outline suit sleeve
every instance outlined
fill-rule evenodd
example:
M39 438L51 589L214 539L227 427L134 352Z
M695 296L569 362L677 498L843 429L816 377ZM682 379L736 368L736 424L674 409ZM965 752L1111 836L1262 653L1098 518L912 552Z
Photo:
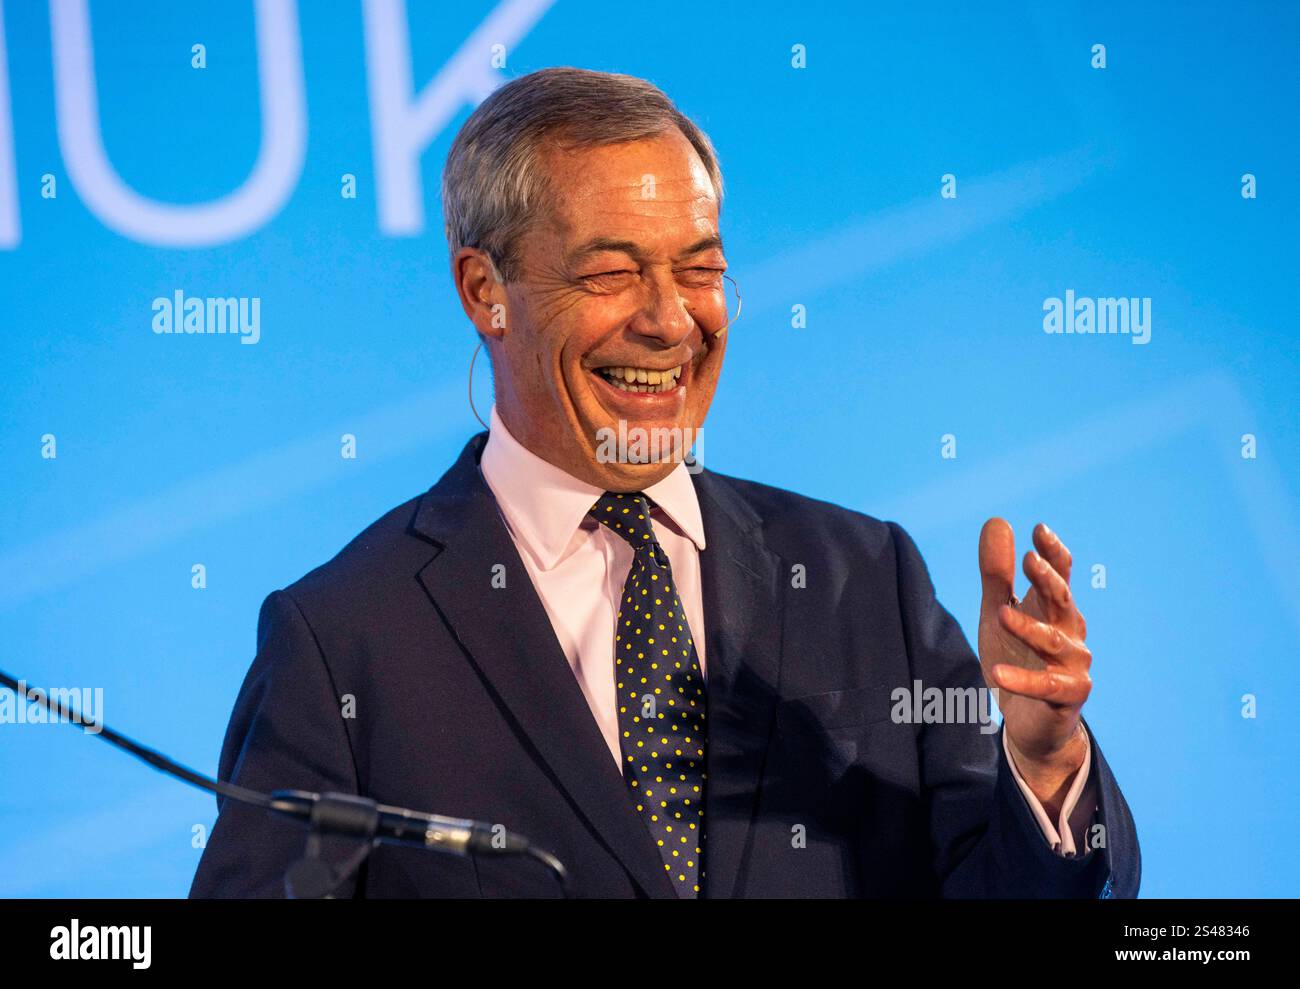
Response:
M1007 762L1001 735L983 734L978 723L930 724L923 726L918 743L934 880L942 897L1103 898L1136 896L1140 878L1140 853L1132 816L1095 738L1085 721L1091 747L1090 782L1097 795L1098 844L1076 857L1060 856L1048 846ZM902 528L890 522L894 538L900 608L912 676L927 688L984 688L980 665L954 618L938 603L927 569L913 541Z
M317 640L294 599L285 591L275 591L264 600L258 622L257 653L238 694L221 751L219 778L262 793L288 788L322 792L357 793L357 774L339 700ZM308 832L304 827L249 805L218 797L218 815L190 889L190 897L284 898L284 875L289 866L303 856ZM355 895L355 877L336 891L339 897ZM327 844L326 857L336 851Z

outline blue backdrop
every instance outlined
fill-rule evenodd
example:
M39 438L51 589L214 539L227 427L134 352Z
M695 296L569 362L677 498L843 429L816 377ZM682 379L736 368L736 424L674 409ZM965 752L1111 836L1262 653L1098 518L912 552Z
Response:
M1296 305L1298 6L1284 3L681 4L337 2L155 3L7 0L0 43L0 462L5 480L0 537L0 665L36 686L101 688L106 721L209 773L251 654L260 600L331 556L366 523L434 482L475 428L464 389L473 336L450 286L437 194L441 165L458 124L495 84L544 65L571 64L650 77L713 136L725 171L724 239L745 303L707 429L707 465L900 521L920 543L942 599L973 638L979 605L976 536L987 515L1005 514L1024 547L1033 522L1047 520L1071 545L1095 666L1087 713L1140 826L1146 896L1293 896L1300 892L1296 771L1300 613ZM67 726L0 724L0 894L11 896L177 896L185 894L216 804ZM259 299L259 337L154 333L155 299L184 296ZM1148 300L1149 336L1045 333L1044 303L1073 295ZM356 458L341 456L343 435L356 436Z

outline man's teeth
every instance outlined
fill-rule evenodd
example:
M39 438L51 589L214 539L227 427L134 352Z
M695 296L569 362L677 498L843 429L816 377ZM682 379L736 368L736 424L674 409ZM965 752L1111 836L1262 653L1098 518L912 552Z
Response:
M599 372L612 384L622 390L633 392L663 392L675 388L683 369L681 366L661 371L642 368L616 366L600 368Z

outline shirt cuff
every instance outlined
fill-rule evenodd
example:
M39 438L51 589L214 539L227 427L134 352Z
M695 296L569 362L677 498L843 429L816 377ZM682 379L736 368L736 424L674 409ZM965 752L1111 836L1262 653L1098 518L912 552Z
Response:
M1009 747L1004 729L1002 733L1004 752L1014 779L1025 798L1044 837L1054 851L1065 857L1074 857L1078 852L1078 842L1082 841L1085 828L1096 810L1095 788L1089 785L1091 761L1091 745L1087 730L1083 731L1086 746L1084 759L1072 782L1064 800L1056 826L1051 821L1041 803L1019 773Z

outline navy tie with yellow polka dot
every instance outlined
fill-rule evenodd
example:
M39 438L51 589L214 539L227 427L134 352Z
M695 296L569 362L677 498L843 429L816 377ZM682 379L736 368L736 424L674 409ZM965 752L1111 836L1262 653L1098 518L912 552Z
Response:
M633 546L634 557L621 597L615 640L618 714L624 780L660 852L668 875L681 898L698 897L704 877L702 866L707 701L689 625L678 595L668 557L654 536L650 519L652 502L640 492L627 494L605 493L591 510L591 516Z

